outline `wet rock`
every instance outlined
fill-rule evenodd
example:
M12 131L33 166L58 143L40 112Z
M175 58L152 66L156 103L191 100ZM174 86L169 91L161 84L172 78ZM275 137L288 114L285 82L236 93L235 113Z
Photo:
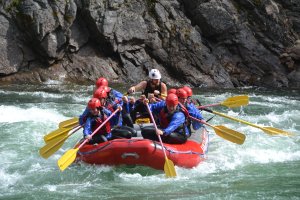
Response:
M188 84L199 87L235 87L251 85L274 87L298 87L299 53L298 43L300 26L300 0L267 0L263 1L243 0L226 1L222 0L170 0L152 1L134 0L130 1L118 0L99 1L61 0L54 1L46 0L25 0L21 1L3 0L0 10L1 32L0 40L1 44L0 61L0 82L18 81L41 82L53 79L78 83L91 83L100 76L105 76L111 81L118 82L135 83L147 78L148 73L151 68L157 68L163 73L163 80L169 84ZM53 73L56 69L60 73Z

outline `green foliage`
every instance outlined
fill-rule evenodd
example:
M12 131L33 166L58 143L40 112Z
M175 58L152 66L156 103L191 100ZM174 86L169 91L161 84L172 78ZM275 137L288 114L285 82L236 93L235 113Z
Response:
M10 12L12 9L17 8L18 8L18 7L21 3L23 0L12 0L12 2L4 9L8 12Z

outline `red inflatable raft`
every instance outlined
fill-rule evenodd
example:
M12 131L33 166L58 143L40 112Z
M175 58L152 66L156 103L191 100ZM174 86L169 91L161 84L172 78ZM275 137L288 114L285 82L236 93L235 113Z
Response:
M91 164L107 165L112 166L125 165L142 165L151 167L155 169L162 170L164 169L165 158L162 149L162 147L159 142L153 141L139 137L135 138L127 139L117 139L101 143L97 145L84 145L78 152L77 157L77 161L82 161ZM173 161L174 165L186 168L192 168L196 166L205 159L205 156L207 152L209 139L208 133L205 129L201 129L201 131L197 131L185 144L173 145L175 144L164 144L168 159Z

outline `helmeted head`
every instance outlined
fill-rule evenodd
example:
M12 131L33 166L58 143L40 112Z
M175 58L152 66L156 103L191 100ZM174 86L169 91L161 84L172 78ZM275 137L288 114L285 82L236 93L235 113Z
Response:
M108 86L108 82L106 78L102 77L101 77L97 79L96 83L96 87L98 88L102 86Z
M107 94L106 90L100 87L100 88L97 89L94 93L93 97L95 98L102 99L106 99L108 97Z
M186 91L187 90L182 89L184 88L179 88L178 90L177 88L176 94L178 97L179 98L185 98L185 100L188 96L188 95Z
M166 98L166 102L167 108L170 113L173 113L176 109L178 105L178 98L176 94L169 94Z
M176 94L177 90L174 88L172 88L168 90L167 93L168 95L172 93L175 94Z
M192 89L190 87L186 86L185 86L181 89L183 89L187 92L187 96L190 97L193 95Z
M186 103L187 97L188 97L187 92L182 88L178 88L180 89L177 89L176 95L178 96L179 102L183 104Z
M161 74L159 70L157 69L151 69L149 73L149 78L152 79L159 79L157 80L161 79Z
M87 105L89 109L94 110L92 109L96 109L100 107L101 107L101 103L99 99L97 98L93 98L89 100L88 105Z
M107 86L101 86L97 89L101 89L107 92L108 94L110 91L112 89Z

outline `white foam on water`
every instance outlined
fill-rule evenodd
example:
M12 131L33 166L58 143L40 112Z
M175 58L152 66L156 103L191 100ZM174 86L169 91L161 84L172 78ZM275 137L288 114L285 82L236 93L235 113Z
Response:
M32 107L27 109L14 106L7 106L1 105L0 108L0 123L3 122L7 123L22 122L28 121L41 122L45 122L45 121L49 122L60 123L58 122L68 119L59 113L53 110L46 109L42 109L37 107Z
M57 191L57 187L59 186L53 185L45 185L44 188L46 188L48 191L53 192Z
M0 95L3 94L15 95L19 96L23 96L40 97L46 99L52 98L53 99L58 99L63 98L67 95L63 94L61 94L51 93L39 91L35 92L19 91L4 91L0 90Z
M268 96L258 95L252 94L250 97L250 102L252 102L251 99L251 97L255 98L259 98L263 100L264 102L268 102L270 103L266 105L268 106L272 105L272 107L274 103L279 104L279 103L285 105L285 106L288 105L296 105L300 102L298 100L294 100L289 98L290 97L284 96L275 96L277 97L273 96ZM259 102L254 102L257 103ZM270 104L271 103L273 104Z
M21 179L22 179L22 176L18 173L11 173L11 174L0 168L0 188L7 188L14 185Z

